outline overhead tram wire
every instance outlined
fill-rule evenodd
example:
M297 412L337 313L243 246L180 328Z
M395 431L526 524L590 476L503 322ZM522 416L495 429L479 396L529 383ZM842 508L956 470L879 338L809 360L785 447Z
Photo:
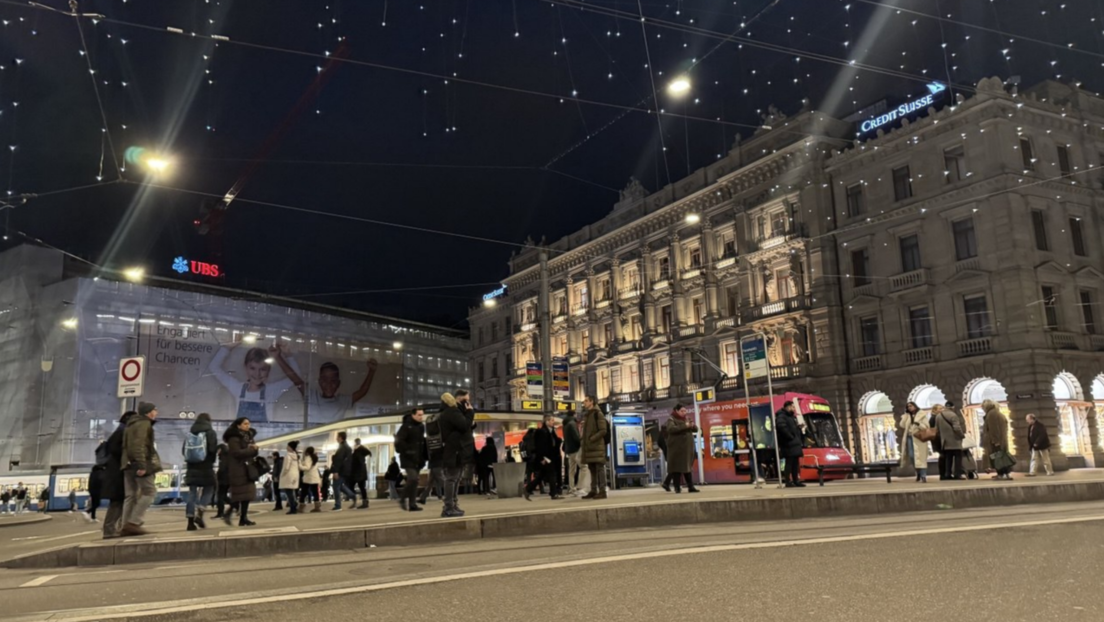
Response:
M648 41L648 37L643 14L643 9L640 0L637 1L639 12L640 21L639 21L646 54L648 75L650 80L652 96L658 109L659 107L659 97L656 89L654 73L655 69L652 63ZM656 118L658 130L658 135L661 148L661 152L666 174L667 184L672 184L673 182L667 157L667 150L665 145L664 130L661 117L657 116Z

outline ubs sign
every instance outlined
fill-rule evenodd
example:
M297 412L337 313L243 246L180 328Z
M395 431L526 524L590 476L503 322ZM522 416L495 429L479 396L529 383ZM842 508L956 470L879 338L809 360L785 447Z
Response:
M900 105L896 108L882 115L862 122L861 127L861 133L871 132L930 106L948 89L943 83L934 82L927 84L928 94Z
M219 266L215 264L193 260L189 260L182 256L178 256L173 260L172 269L179 274L189 273L209 277L218 277L222 276Z

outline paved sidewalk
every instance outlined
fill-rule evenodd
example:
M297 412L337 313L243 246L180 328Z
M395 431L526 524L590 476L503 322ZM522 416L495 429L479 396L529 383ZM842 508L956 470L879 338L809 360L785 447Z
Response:
M952 508L956 504L967 507L1089 500L1104 483L1104 470L1076 470L1053 477L1029 478L1019 474L1011 483L989 480L933 482L926 484L898 480L891 484L879 479L849 480L795 489L780 489L773 483L758 489L748 485L703 486L700 493L675 495L656 487L611 492L608 500L590 501L570 497L556 501L534 496L532 501L461 496L461 505L468 513L464 519L440 519L441 503L432 499L420 514L403 513L396 502L375 499L368 510L331 511L326 503L323 512L292 515L272 511L272 503L259 504L251 514L258 526L248 528L228 527L220 520L209 519L207 531L186 532L182 507L157 509L149 513L150 536L108 541L104 546L150 544L140 549L163 548L159 554L172 559L172 542L207 541L197 546L208 549L190 555L229 556L225 545L213 541L271 536L273 552L287 552L287 547L333 546L341 548L351 541L362 545L399 545L423 541L513 536L530 530L619 529L687 522L698 523L739 520L778 520L824 514L853 515ZM47 525L29 525L18 528L18 536L0 542L0 560L63 547L102 542L96 526L72 518ZM113 555L107 563L121 563L118 553L95 551ZM75 516L57 513L58 518Z

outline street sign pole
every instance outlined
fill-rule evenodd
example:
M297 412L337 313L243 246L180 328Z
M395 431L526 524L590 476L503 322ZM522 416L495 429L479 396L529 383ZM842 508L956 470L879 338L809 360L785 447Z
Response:
M767 378L769 401L769 409L772 422L772 432L774 436L774 442L779 482L779 488L784 488L782 477L782 470L779 445L777 431L777 422L775 415L773 390L769 356L766 358L767 370ZM764 348L766 345L766 339L764 334L760 333L759 334L763 340Z
M697 431L695 434L695 444L701 447L701 454L698 458L697 462L698 470L698 480L699 484L704 485L704 454L706 449L702 433L700 411L698 396L698 391L693 391L694 405L695 424Z

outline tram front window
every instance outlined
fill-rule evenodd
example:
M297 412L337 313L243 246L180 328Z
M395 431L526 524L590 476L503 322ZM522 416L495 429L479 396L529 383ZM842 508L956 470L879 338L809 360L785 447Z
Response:
M804 444L806 448L835 448L840 449L844 448L843 440L835 417L830 413L811 413L805 415L806 425L804 436Z

